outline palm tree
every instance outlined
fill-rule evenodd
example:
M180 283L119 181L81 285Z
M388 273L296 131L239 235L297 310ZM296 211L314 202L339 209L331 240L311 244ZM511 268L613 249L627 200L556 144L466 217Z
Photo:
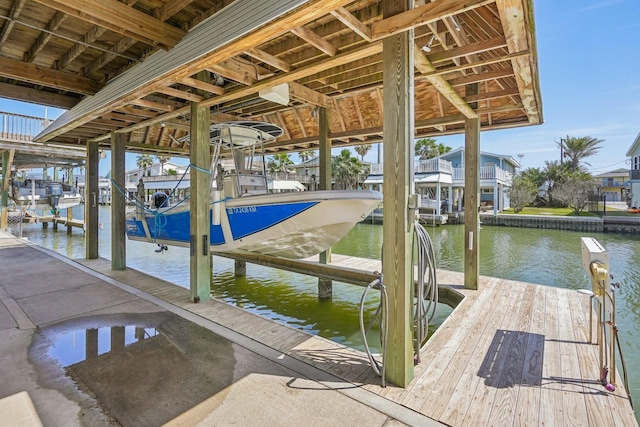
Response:
M153 160L151 156L147 154L141 154L136 157L136 164L139 168L143 169L143 176L146 176L146 172L149 167L153 166Z
M351 152L347 149L343 149L340 154L332 159L332 175L336 181L336 185L340 188L350 189L357 185L359 175L365 171L362 162L355 157L351 157Z
M267 167L270 172L274 173L280 172L289 173L289 166L293 165L294 163L290 157L290 154L286 153L278 153L273 155L271 159L269 159L267 163Z
M305 162L311 159L316 157L316 152L313 150L304 150L306 151L301 151L298 153L299 159L300 157L301 162Z
M429 137L416 141L414 149L415 151L415 156L421 160L424 160L432 158L437 157L450 151L452 147L445 146L443 143L437 144L435 139L430 137Z
M171 156L165 155L155 155L156 159L157 159L161 166L160 173L160 175L164 175L165 173L164 168L164 164L170 160L171 158Z
M586 158L595 155L601 147L597 146L605 140L603 140L588 136L582 137L568 137L558 144L564 149L564 153L563 157L567 157L572 170L576 171L580 169L581 163ZM585 165L590 166L590 163L584 162Z
M361 162L364 162L364 158L368 152L372 149L372 145L370 144L363 144L353 147L356 152L361 158Z

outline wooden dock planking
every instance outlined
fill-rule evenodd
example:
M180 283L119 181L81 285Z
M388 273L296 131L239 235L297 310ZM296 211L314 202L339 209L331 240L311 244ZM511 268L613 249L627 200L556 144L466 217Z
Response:
M395 402L451 425L519 425L523 426L572 425L598 426L603 425L637 425L622 386L618 386L615 393L607 393L589 372L598 371L597 346L586 343L588 332L588 298L574 291L492 278L481 277L480 291L471 291L460 288L462 274L438 269L438 282L450 284L465 297L435 333L421 351L422 363L415 367L415 379L404 389L392 386L383 389L364 354L331 341L280 325L217 300L195 305L188 300L188 290L132 270L111 271L109 261L83 260L82 263L130 285L135 281L135 287L261 342L285 354L326 371ZM349 264L368 271L376 271L380 261L355 259L335 254L332 263L344 268ZM494 355L490 379L480 375L486 354Z
M509 331L511 339L507 348L503 350L505 354L505 359L495 391L494 401L488 424L493 425L513 425L516 412L516 406L523 377L523 370L527 361L525 357L527 353L526 346L532 334L530 329L533 312L535 293L535 285L525 285L523 295L517 316L507 316L504 330ZM530 367L534 373L537 369L536 365ZM540 359L533 358L532 361L541 363Z
M545 315L546 293L543 287L537 285L531 319L531 332L527 346L524 364L522 384L519 391L514 420L514 426L518 426L539 425L539 420L540 397L541 391L540 386L542 381L542 377L544 348L544 335Z
M487 356L497 350L490 346L495 333L486 330L494 324L500 324L510 309L510 305L517 301L516 297L511 299L493 290L498 300L492 303L493 309L488 315L482 317L482 310L476 320L466 332L458 350L452 356L452 362L446 371L432 390L427 400L432 408L430 412L434 418L440 420L445 410L448 416L464 418L467 408L463 407L457 408L451 414L450 401L454 406L458 399L455 392L451 394L447 393L447 388L451 387L456 390L458 383L465 380L466 374L473 375L484 382L493 380L478 374L482 369L483 361L487 362ZM457 389L458 392L466 393L466 389ZM458 409L462 412L458 414Z
M576 340L573 332L573 328L568 327L572 322L567 293L565 289L558 291L558 320L559 326L557 340L558 340L562 357L561 362L561 369L562 375L560 381L562 389L562 396L565 409L565 425L572 426L583 426L588 424L587 412L585 402L583 396L585 392L583 381L578 363L578 356L576 348Z
M464 311L465 315L462 322L456 322L450 315L432 336L421 351L421 357L422 363L416 367L416 378L411 385L413 392L402 402L407 406L419 411L427 400L422 396L429 393L438 383L447 370L460 346L468 331L473 325L478 323L478 319L482 314L482 307L486 304L496 304L500 295L493 291L493 287L490 282L485 284L486 292L479 293L475 291L469 298L464 300L454 311Z
M475 336L478 341L474 348L475 357L469 357L467 367L461 366L462 371L453 391L442 411L433 413L435 417L442 422L452 425L461 425L468 413L478 387L483 387L485 382L492 380L479 374L487 367L485 361L488 355L495 353L497 349L493 347L495 332L491 333L487 328L494 328L493 325L499 325L509 313L510 306L510 300L507 295L496 292L494 293L501 298L493 306L502 308L493 310L483 321L482 329L476 332L470 331L470 335Z

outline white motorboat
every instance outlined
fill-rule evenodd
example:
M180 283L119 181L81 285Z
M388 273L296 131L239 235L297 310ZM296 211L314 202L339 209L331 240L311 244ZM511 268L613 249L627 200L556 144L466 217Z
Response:
M284 132L280 127L268 123L247 121L213 124L210 128L210 139L213 155L210 171L211 175L210 244L213 252L249 251L268 255L292 258L304 258L324 251L339 241L359 222L365 219L382 201L382 193L365 190L340 190L269 193L264 158L264 143L272 141ZM136 211L127 216L127 234L130 239L153 242L162 245L190 246L189 201L185 200L173 205L154 209L144 209L141 202Z

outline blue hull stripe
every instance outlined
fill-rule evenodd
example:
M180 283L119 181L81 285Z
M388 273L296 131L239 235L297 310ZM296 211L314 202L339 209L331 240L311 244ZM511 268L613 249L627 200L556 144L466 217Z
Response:
M293 203L239 207L226 207L234 241L264 230L295 216L319 203L319 201L309 202ZM189 242L190 230L190 212L180 212L167 215L160 215L147 218L148 227L152 238L171 241ZM144 228L141 221L131 218L126 223L128 236L146 238ZM225 243L221 225L211 225L210 229L212 246L221 245ZM208 221L212 222L212 212Z
M241 207L226 207L234 241L250 235L269 228L290 218L295 216L319 203L317 202L302 202L296 203L265 205Z

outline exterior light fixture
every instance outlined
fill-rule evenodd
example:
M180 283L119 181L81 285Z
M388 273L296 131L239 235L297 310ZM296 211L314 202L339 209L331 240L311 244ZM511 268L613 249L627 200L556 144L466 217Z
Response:
M422 50L426 53L428 53L432 51L431 47L436 36L433 34L430 39L426 45L422 47Z

